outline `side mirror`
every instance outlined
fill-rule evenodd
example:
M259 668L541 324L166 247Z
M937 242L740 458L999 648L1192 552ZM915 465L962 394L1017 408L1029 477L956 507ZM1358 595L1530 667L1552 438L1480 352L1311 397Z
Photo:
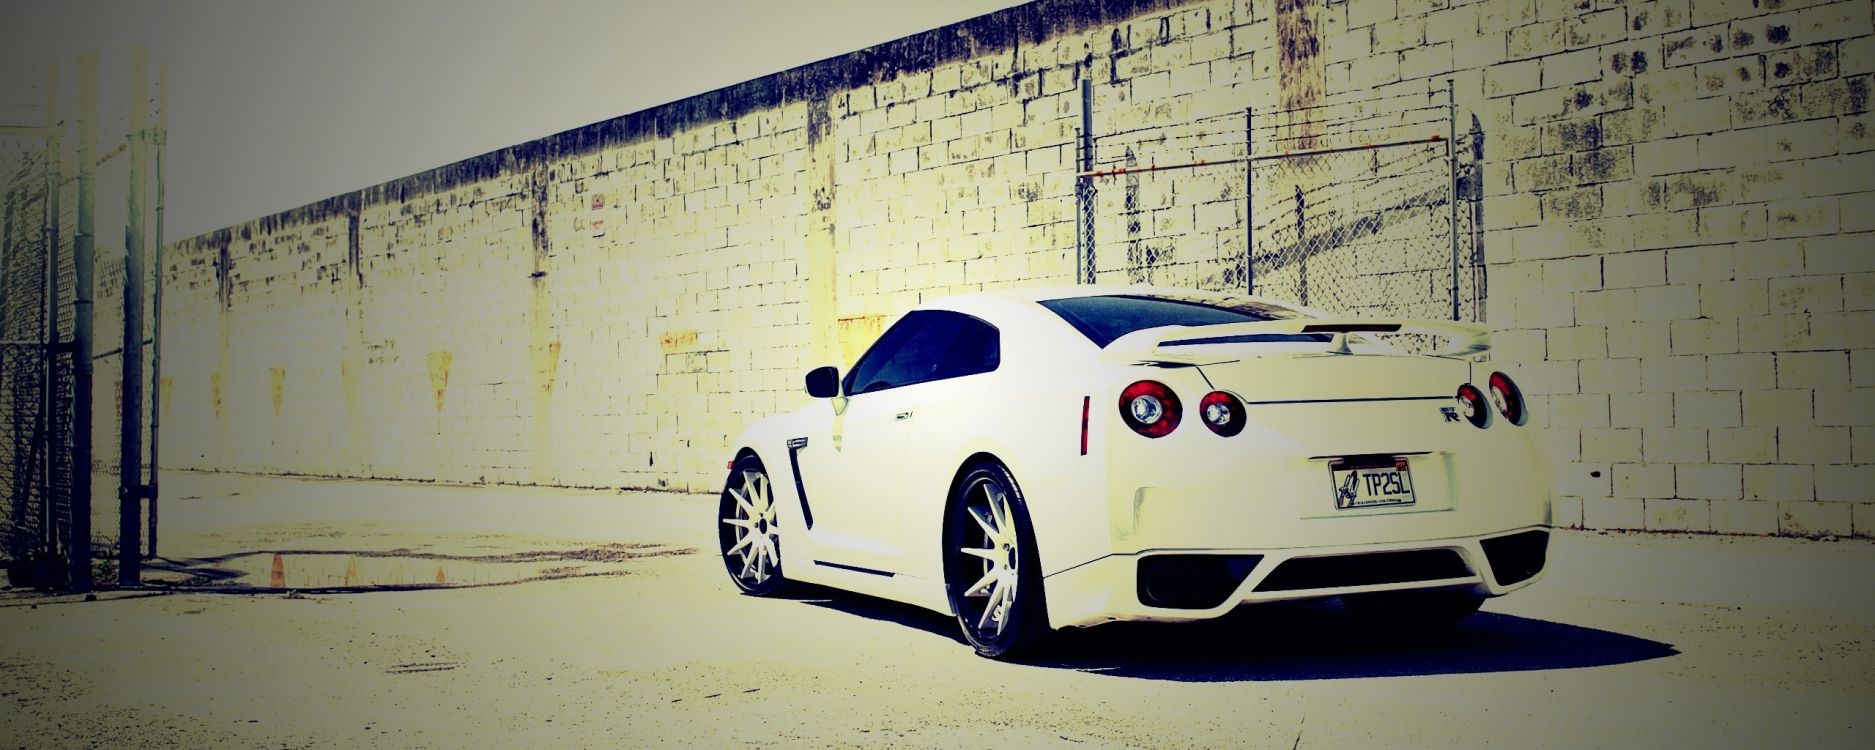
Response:
M839 391L839 383L837 367L829 366L822 366L808 372L805 377L805 384L808 394L815 398L831 398L837 396Z

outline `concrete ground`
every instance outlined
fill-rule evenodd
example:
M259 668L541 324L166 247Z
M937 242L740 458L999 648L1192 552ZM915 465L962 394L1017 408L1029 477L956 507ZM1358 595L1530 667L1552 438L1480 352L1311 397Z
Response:
M1035 664L1000 664L974 657L946 617L875 600L816 589L773 601L737 596L714 555L713 499L697 496L181 474L164 478L163 555L175 561L150 577L191 582L212 592L108 591L93 602L14 591L0 593L0 747L285 747L634 746L1163 747L1534 746L1875 747L1875 544L1777 539L1558 533L1548 577L1528 590L1490 602L1454 636L1429 642L1358 630L1332 605L1246 609L1218 622L1181 626L1116 625L1062 635ZM269 572L264 565L237 576L232 560L268 560L274 551L410 552L413 567L551 560L544 578L500 585L355 593L229 593Z

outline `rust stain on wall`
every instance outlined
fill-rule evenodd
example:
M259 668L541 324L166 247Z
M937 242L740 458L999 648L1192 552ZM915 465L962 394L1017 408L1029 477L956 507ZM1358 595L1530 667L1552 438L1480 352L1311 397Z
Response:
M166 419L170 412L173 401L171 394L172 390L173 378L165 376L160 379L159 384L159 393L162 409L161 416Z
M439 412L443 409L448 381L449 371L452 359L452 353L448 351L435 351L427 354L427 362L431 385L434 392L435 408Z
M698 339L698 332L693 330L663 332L659 338L660 350L665 354L672 354L685 352L694 348Z
M282 367L274 367L269 369L271 398L274 416L279 417L282 412L286 370Z
M876 340L883 331L885 315L875 313L840 317L837 326L839 348L844 363L854 362L860 354Z
M1313 144L1306 109L1319 103L1325 92L1325 68L1320 56L1320 9L1322 0L1276 0L1275 28L1277 44L1280 101L1290 120L1284 124L1292 128L1290 135L1298 139L1285 146L1291 150L1311 148Z
M548 342L542 346L535 347L533 354L535 371L539 379L539 388L542 393L550 393L554 387L557 376L557 370L562 343L558 340Z
M222 416L222 381L220 372L213 372L209 374L210 382L210 391L213 415L218 419Z

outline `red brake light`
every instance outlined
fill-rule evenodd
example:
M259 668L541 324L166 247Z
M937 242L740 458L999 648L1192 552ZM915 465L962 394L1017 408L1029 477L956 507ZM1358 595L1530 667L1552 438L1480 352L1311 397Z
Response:
M1500 371L1492 373L1488 381L1489 395L1492 402L1508 422L1519 425L1524 424L1526 415L1525 404L1520 389L1507 375Z
M1133 383L1123 390L1118 405L1123 419L1129 427L1139 434L1151 438L1162 437L1172 432L1179 424L1181 417L1181 405L1175 394L1166 386L1155 381L1144 380Z
M1469 422L1476 427L1483 428L1489 424L1491 412L1484 394L1474 385L1467 383L1458 388L1456 396L1459 412Z
M1091 396L1084 396L1081 417L1080 446L1080 455L1085 456L1088 452L1088 437Z
M1221 391L1213 391L1202 398L1200 406L1201 419L1212 432L1223 437L1230 437L1240 433L1244 427L1245 417L1245 410L1241 401L1232 394Z

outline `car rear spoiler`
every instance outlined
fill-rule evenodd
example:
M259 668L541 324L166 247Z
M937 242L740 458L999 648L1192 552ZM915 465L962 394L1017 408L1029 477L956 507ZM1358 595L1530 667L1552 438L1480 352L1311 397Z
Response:
M1235 344L1217 339L1263 335L1329 334L1333 336L1327 353L1349 354L1347 335L1360 333L1429 335L1443 339L1445 347L1425 354L1430 356L1459 357L1481 353L1491 348L1488 330L1477 324L1449 321L1389 318L1354 318L1344 319L1298 318L1285 320L1196 326L1166 326L1136 331L1109 342L1102 354L1109 359L1130 360L1151 360L1194 363L1199 359L1215 359L1215 355L1199 356L1192 352L1178 350L1186 346Z

